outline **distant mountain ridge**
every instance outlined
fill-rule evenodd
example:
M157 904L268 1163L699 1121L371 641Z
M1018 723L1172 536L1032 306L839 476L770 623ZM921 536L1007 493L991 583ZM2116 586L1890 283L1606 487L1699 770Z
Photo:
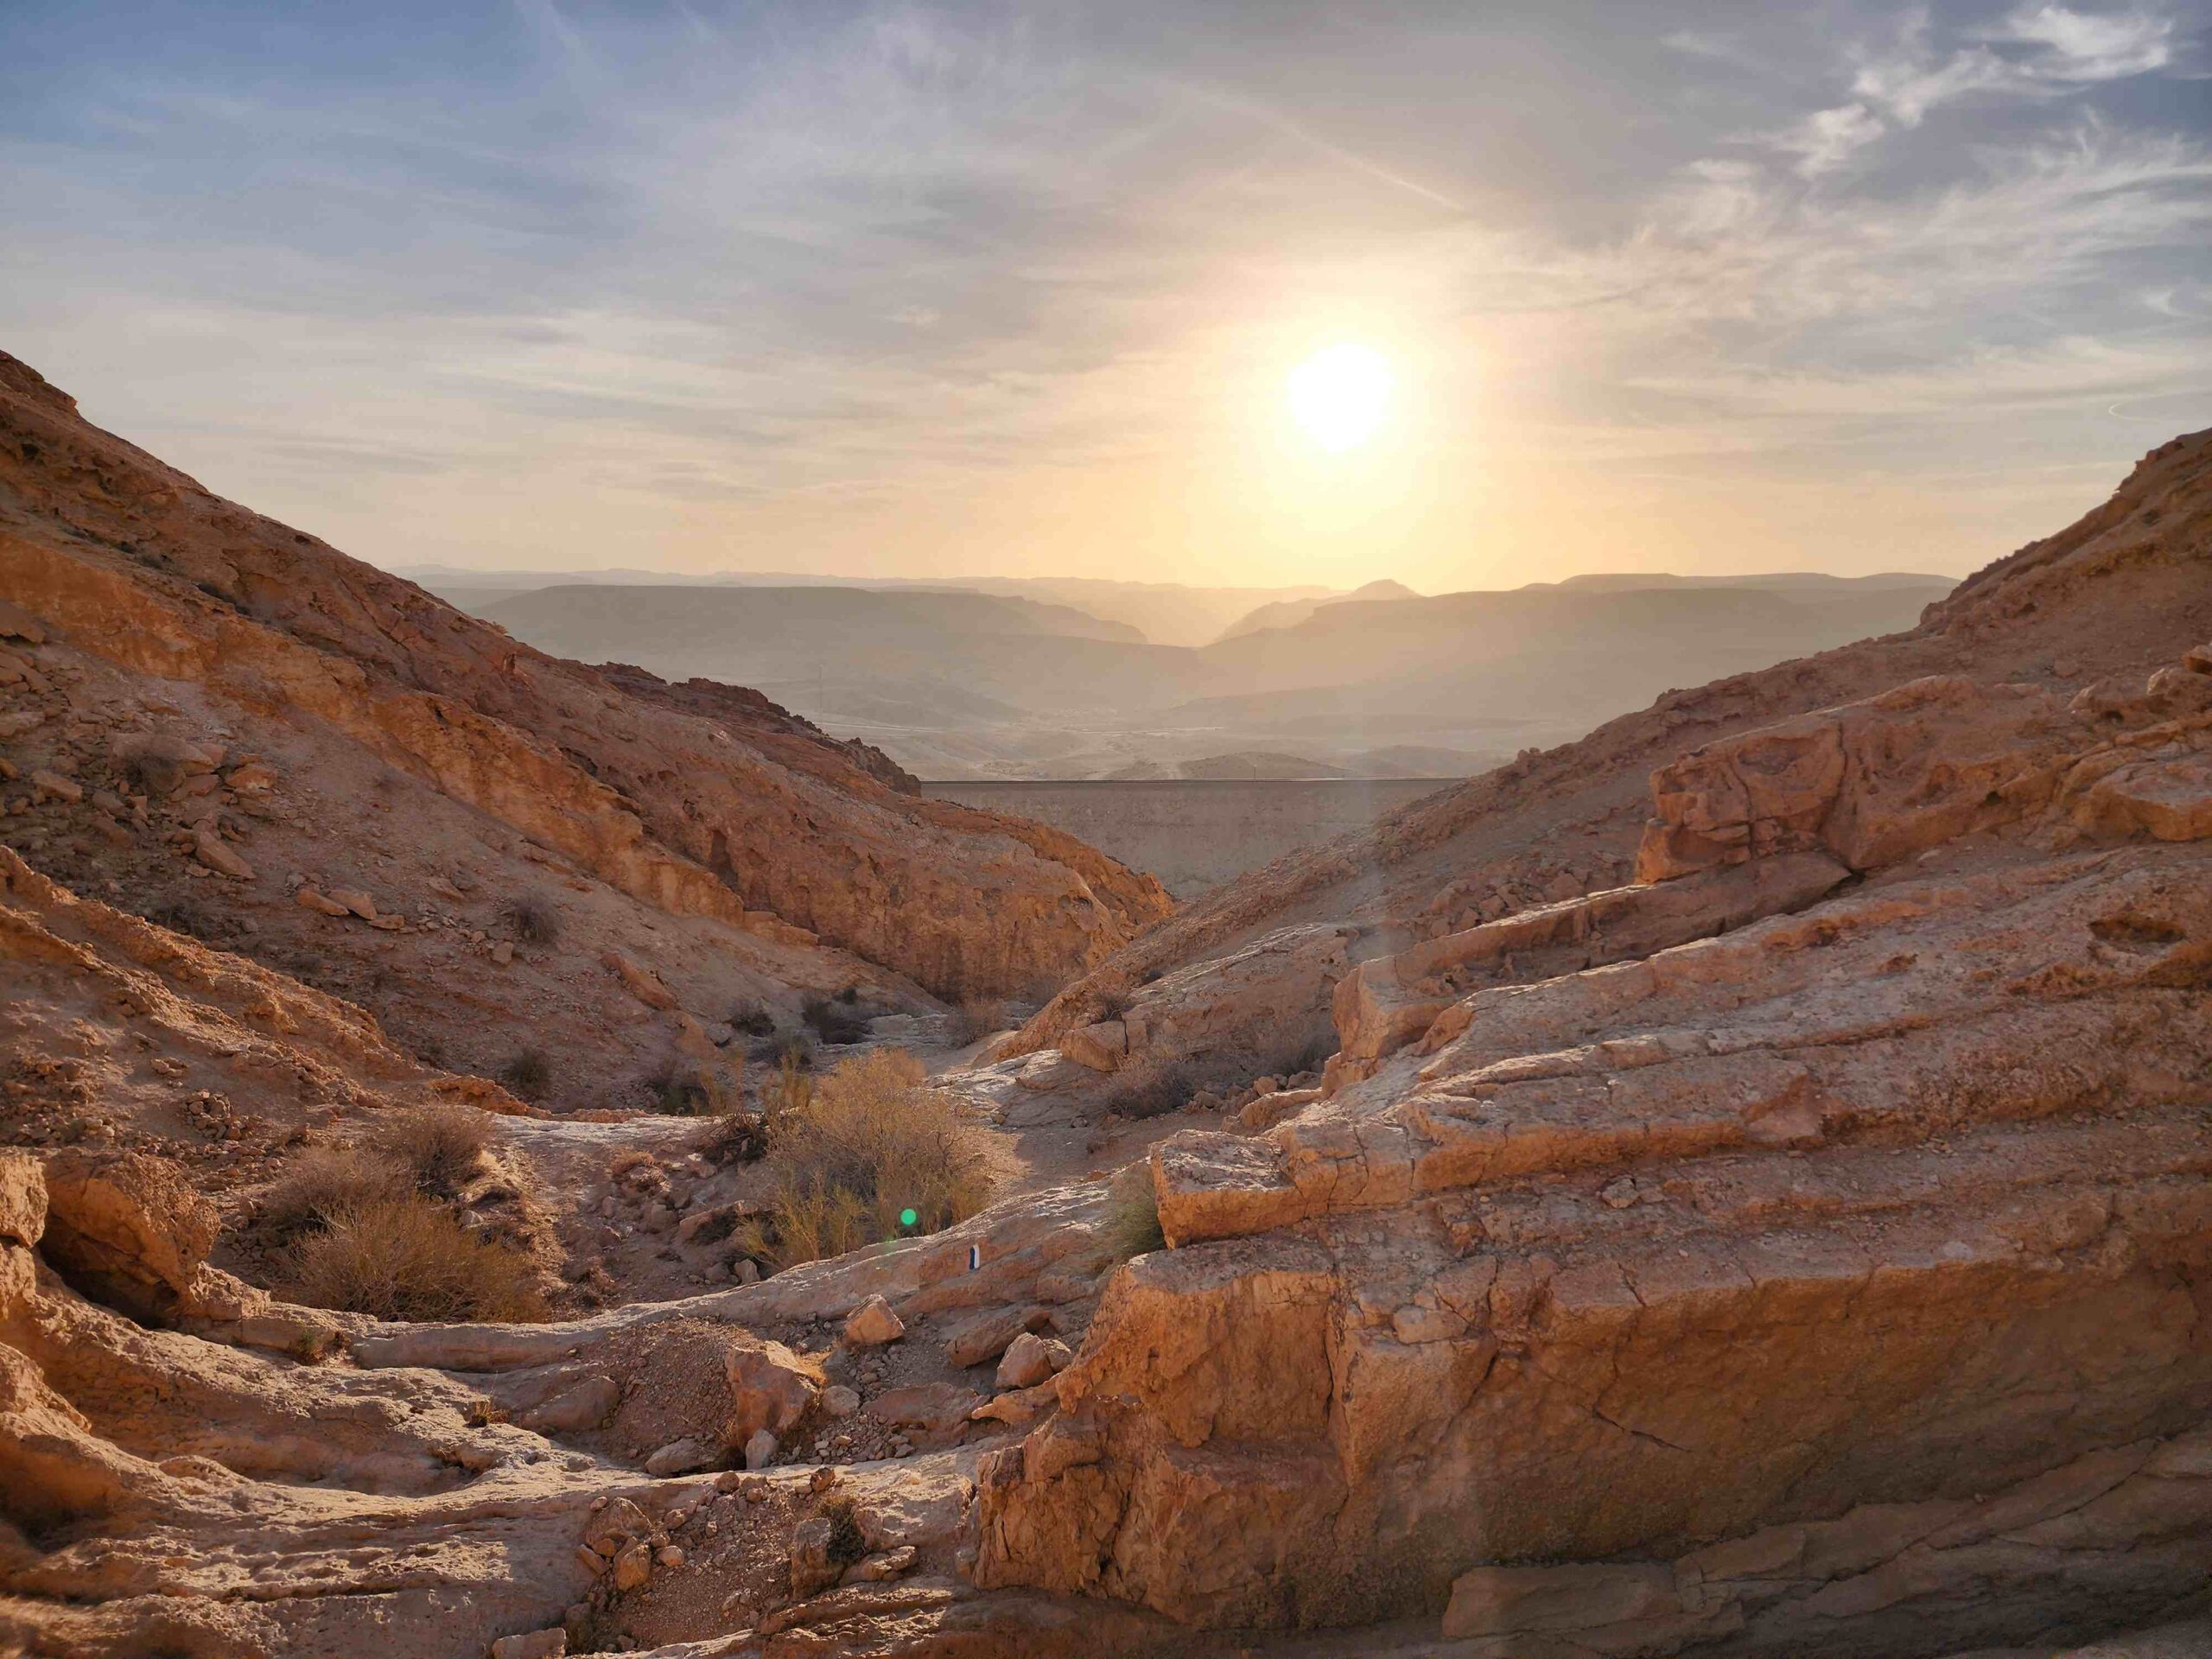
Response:
M1383 602L1421 598L1421 594L1396 581L1386 578L1370 582L1351 592L1274 601L1255 608L1224 630L1213 643L1217 643L1260 631L1293 626L1306 620L1322 607L1349 602Z
M1926 588L1945 594L1958 584L1958 578L1929 573L1887 572L1855 576L1841 576L1817 571L1786 571L1731 575L1687 576L1667 573L1589 573L1564 578L1556 582L1528 582L1519 591L1567 588L1613 591L1687 588L1737 588L1809 594L1840 591Z
M1788 573L1719 582L1629 576L1422 597L1394 582L1260 607L1283 620L1194 648L1151 644L1131 625L1103 620L1074 606L951 588L568 584L509 596L480 612L532 645L585 660L637 663L671 680L702 677L751 685L841 734L876 746L915 775L936 779L1192 776L1186 767L1256 753L1278 775L1378 775L1376 752L1415 747L1449 756L1402 762L1416 775L1464 775L1533 742L1562 740L1693 679L1710 679L1915 626L1926 606L1951 590L1942 578L1835 578Z
M1215 639L1224 626L1261 604L1328 595L1332 590L1320 586L1222 587L1070 576L903 578L731 571L691 574L613 567L568 572L486 569L435 564L395 567L394 572L472 613L522 594L556 587L843 588L887 593L962 591L1075 607L1103 621L1125 624L1154 643L1198 646Z

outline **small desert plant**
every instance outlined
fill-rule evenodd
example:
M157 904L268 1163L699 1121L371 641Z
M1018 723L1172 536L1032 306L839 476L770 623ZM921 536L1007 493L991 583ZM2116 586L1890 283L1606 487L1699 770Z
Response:
M1140 1164L1122 1172L1109 1190L1110 1205L1104 1230L1105 1241L1115 1260L1123 1261L1166 1248L1159 1215L1156 1192L1147 1166Z
M619 1152L609 1163L608 1173L609 1180L620 1182L641 1171L649 1170L658 1173L658 1162L652 1154L633 1147Z
M1180 1109L1187 1104L1199 1084L1188 1067L1172 1064L1152 1071L1128 1077L1108 1099L1109 1109L1129 1119L1147 1119Z
M406 1197L411 1185L407 1174L391 1160L359 1147L315 1147L290 1160L258 1205L257 1222L276 1242L287 1242L310 1232L327 1230L335 1217L368 1203L396 1200Z
M762 1117L771 1135L811 1104L815 1089L815 1080L794 1053L785 1053L775 1077L764 1090L762 1098Z
M747 1253L782 1266L836 1255L904 1234L934 1232L976 1213L988 1194L978 1137L959 1120L952 1096L929 1086L920 1065L901 1050L880 1050L848 1060L815 1087L804 1104L771 1122L769 1211L764 1224L753 1224L743 1244Z
M303 1236L290 1254L291 1293L302 1302L386 1319L431 1322L539 1320L547 1314L534 1263L524 1252L474 1237L442 1207L418 1196L365 1201L339 1211L322 1230Z
M1091 999L1095 1011L1091 1017L1094 1021L1104 1021L1120 1019L1128 1012L1132 1001L1125 992L1109 989L1097 994Z
M831 1562L849 1565L861 1559L868 1552L867 1538L857 1517L855 1498L842 1492L825 1499L821 1512L831 1523L827 1553Z
M766 1038L775 1036L777 1027L774 1017L758 1001L746 1000L735 1004L728 1023L738 1033L755 1038Z
M368 1138L368 1147L397 1163L420 1192L436 1197L451 1197L477 1168L490 1141L489 1116L477 1108L449 1103L410 1109L379 1124Z
M1007 1018L1006 1007L1002 1002L987 1000L968 1000L955 1007L949 1024L950 1034L956 1044L963 1046L975 1043L1005 1028Z
M518 939L524 943L546 946L557 940L561 929L559 914L548 901L537 895L527 895L507 902L501 913Z
M500 1069L499 1080L519 1098L531 1102L541 1100L551 1085L552 1073L550 1060L543 1050L534 1047L524 1047L515 1053Z
M810 999L803 1005L802 1019L825 1044L850 1045L865 1039L869 1027L865 1016L843 1005L845 999L842 995L837 1002L819 997Z

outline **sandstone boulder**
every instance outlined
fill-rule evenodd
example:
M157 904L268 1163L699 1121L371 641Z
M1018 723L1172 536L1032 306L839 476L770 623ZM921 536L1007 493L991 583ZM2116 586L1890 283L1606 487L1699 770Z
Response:
M29 1307L35 1290L36 1266L34 1253L43 1235L46 1223L47 1198L42 1166L35 1155L18 1151L0 1151L0 1327Z
M882 1296L871 1294L848 1316L843 1327L844 1341L852 1347L878 1346L897 1340L905 1334L905 1325Z
M645 1007L659 1011L673 1011L679 1007L678 999L657 975L632 962L620 953L612 951L602 954L601 963L619 979L626 991Z
M781 1343L741 1334L734 1338L726 1356L726 1371L732 1403L728 1443L741 1446L762 1428L781 1437L798 1424L817 1400L823 1386L819 1370Z
M1005 1351L996 1370L995 1386L1001 1389L1029 1389L1046 1381L1065 1365L1071 1355L1065 1344L1029 1332L1016 1337Z

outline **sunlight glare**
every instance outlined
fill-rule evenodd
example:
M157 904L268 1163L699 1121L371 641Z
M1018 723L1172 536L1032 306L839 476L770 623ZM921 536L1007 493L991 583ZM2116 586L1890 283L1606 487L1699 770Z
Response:
M1386 416L1396 382L1388 359L1371 347L1344 341L1315 353L1291 372L1287 380L1289 404L1294 417L1313 440L1329 452L1341 454L1363 443L1375 434Z

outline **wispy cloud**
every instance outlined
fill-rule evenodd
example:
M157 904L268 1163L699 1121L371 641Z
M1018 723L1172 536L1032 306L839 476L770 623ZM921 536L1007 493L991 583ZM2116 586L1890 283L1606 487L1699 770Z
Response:
M1722 29L1671 0L1599 34L1565 14L1504 29L1442 0L1406 0L1358 21L1307 0L1084 9L1021 0L939 7L889 0L687 0L658 15L583 0L518 0L499 27L462 27L422 0L283 61L249 20L208 14L196 56L115 28L60 43L65 8L0 23L0 275L21 349L113 422L240 493L381 556L546 563L856 564L929 571L1058 563L1157 575L1372 567L1378 543L1436 586L1511 574L1515 543L1551 512L1553 558L1713 557L1653 488L1729 460L1745 516L1775 492L1770 535L1847 563L1857 543L1812 510L1806 474L1910 476L2074 475L2086 419L2115 458L2146 434L2113 410L2173 410L2212 379L2205 247L2212 243L2212 112L2139 94L2202 67L2202 41L2177 12L2024 4L1999 14L1849 8L1827 42L1755 11ZM1401 359L1409 401L1388 505L1351 515L1352 484L1268 447L1281 375L1297 353L1341 332L1373 335ZM1958 564L2034 525L2007 524L1921 556Z
M2099 83L2151 73L2172 62L2175 25L2171 17L2144 10L2099 15L2047 3L2019 8L1995 25L1971 31L1963 44L1939 49L1933 16L1925 10L1910 15L1885 46L1860 53L1850 101L1814 111L1773 138L1777 147L1797 157L1797 171L1810 178L1845 167L1860 151L1896 130L1916 128L1936 108L1973 97L2049 98Z

